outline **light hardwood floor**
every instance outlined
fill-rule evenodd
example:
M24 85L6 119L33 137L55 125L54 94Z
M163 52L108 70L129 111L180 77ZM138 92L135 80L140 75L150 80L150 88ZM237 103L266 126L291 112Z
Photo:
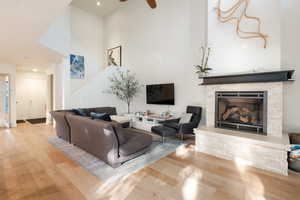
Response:
M101 183L93 176L73 162L47 142L47 138L55 136L52 126L24 124L9 130L0 128L0 200L7 200L22 199L53 200L102 199L112 199L116 200L129 199L139 200L150 199L164 199L168 200L175 199L196 200L200 199L209 200L225 199L232 200L240 199L253 200L295 200L300 199L300 175L291 171L287 177L244 166L233 162L220 159L194 151L194 145L189 145L166 157L146 168L129 177L125 177L117 183L111 185Z

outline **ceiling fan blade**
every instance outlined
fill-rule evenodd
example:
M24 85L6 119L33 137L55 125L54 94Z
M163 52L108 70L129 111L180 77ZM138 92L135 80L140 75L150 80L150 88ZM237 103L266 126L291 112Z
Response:
M148 3L150 7L154 9L155 7L156 9L157 5L156 0L147 0Z

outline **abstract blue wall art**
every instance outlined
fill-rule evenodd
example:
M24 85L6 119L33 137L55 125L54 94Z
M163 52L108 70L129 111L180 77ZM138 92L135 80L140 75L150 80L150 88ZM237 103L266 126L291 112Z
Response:
M71 54L70 57L70 67L71 79L84 79L85 72L84 57L85 56L80 56Z

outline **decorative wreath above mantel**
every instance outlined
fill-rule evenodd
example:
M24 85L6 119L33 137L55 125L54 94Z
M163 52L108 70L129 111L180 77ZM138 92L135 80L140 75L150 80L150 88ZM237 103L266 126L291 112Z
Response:
M236 25L236 32L238 36L242 39L250 39L261 38L264 42L264 48L268 47L267 46L267 40L268 36L264 34L261 33L261 20L257 17L250 16L247 14L247 10L249 5L250 0L240 0L229 9L227 10L222 10L221 8L221 4L222 0L218 0L218 5L215 9L218 16L218 20L223 23L225 23L231 21L235 21ZM246 19L253 20L257 21L258 25L256 30L252 32L243 31L241 28L241 22ZM240 12L238 11L241 10Z

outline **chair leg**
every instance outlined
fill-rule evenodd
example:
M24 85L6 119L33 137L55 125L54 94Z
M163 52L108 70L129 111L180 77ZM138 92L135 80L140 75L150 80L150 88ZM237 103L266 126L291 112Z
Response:
M184 140L184 135L185 134L181 133L181 140Z
M162 139L162 143L165 143L165 136L163 134Z

